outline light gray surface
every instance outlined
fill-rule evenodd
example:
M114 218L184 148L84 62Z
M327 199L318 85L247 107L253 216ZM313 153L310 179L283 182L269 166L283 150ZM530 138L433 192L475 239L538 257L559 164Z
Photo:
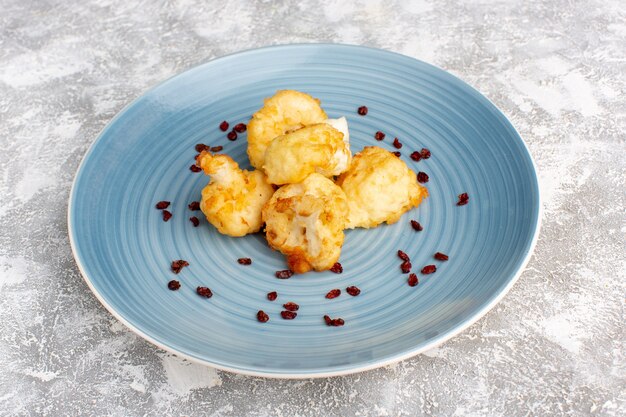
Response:
M622 415L626 414L624 303L625 298L626 96L625 86L626 12L623 1L487 1L461 6L445 1L395 2L299 1L265 2L225 1L45 1L3 0L0 15L0 219L0 415L212 415L216 416L497 415ZM268 44L316 41L354 43L394 50L442 66L478 88L509 116L528 144L539 168L544 209L543 230L528 268L508 296L477 324L437 349L397 365L348 377L292 382L238 376L182 361L148 344L114 320L89 291L74 264L66 231L67 197L78 162L104 125L127 103L155 83L195 65L227 53Z

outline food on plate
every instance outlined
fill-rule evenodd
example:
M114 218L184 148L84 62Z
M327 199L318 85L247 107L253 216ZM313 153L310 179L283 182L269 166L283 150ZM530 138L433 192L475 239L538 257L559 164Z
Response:
M292 90L281 90L264 101L263 107L254 114L247 126L242 123L235 125L231 133L248 132L248 156L256 171L242 170L230 156L213 153L222 146L212 148L205 144L197 144L195 148L199 153L195 166L211 177L209 184L202 190L202 202L188 205L190 210L200 208L210 222L220 233L232 236L241 236L261 230L265 222L266 238L270 246L286 255L288 269L275 272L278 279L288 279L295 273L303 273L312 270L340 273L344 270L338 261L344 239L344 230L358 227L371 228L383 223L393 224L407 211L419 205L429 192L420 183L428 182L428 175L422 172L416 176L399 157L401 155L373 146L367 147L353 157L350 150L350 136L346 118L328 119L318 100L307 94ZM412 154L412 158L426 159L431 155L427 148ZM238 264L251 265L250 258L238 258ZM408 260L403 263L402 271L410 272L411 265ZM230 126L226 120L220 124L221 131L227 131ZM361 105L357 113L364 116L369 109ZM381 142L386 136L379 131L373 136ZM396 137L392 145L398 149L403 146ZM418 222L412 220L411 224L417 230L422 230ZM190 220L196 227L200 222L193 216ZM355 287L350 287L355 296L360 291ZM165 209L165 201L156 206Z
M422 184L429 182L429 176L424 172L414 173L401 159L400 151L391 152L376 146L367 146L353 157L350 148L350 136L346 118L328 119L318 100L307 94L292 90L280 90L272 97L265 99L263 107L254 114L248 124L237 123L227 135L228 140L235 141L240 133L248 132L247 154L255 171L242 170L229 155L217 154L224 147L196 144L196 163L189 168L193 172L203 171L211 180L203 190L201 201L192 201L188 206L190 211L201 210L220 233L236 237L258 232L265 225L265 236L270 247L285 254L288 268L274 272L275 278L284 279L313 270L343 273L343 266L339 262L345 229L376 227L384 222L391 224L397 222L404 213L420 204L429 192ZM408 274L407 284L413 288L419 281L408 254L398 249L401 273ZM290 301L283 304L282 319L293 320L298 316L299 304ZM156 205L167 222L171 217L169 201L159 201ZM418 162L431 156L429 149L423 148L410 154L412 160ZM339 327L345 324L344 319L324 315L323 319L328 326ZM172 271L178 274L190 264L183 260L172 261ZM210 299L214 293L207 287L196 287L197 294ZM344 289L353 298L362 294L359 287L351 285ZM325 297L330 300L341 296L341 288L329 289ZM256 318L261 324L270 320L269 314L259 309ZM425 265L420 272L425 275L436 272L436 265ZM237 258L237 264L247 266L253 264L250 257ZM176 291L181 287L180 281L173 280L168 283L169 290ZM469 199L468 193L459 194L458 205L466 205ZM446 254L437 251L433 257L439 261L449 260ZM383 131L376 131L373 138L380 142L387 136ZM410 219L411 227L416 231L424 230L419 222ZM266 293L267 300L274 301L279 297L276 291ZM219 125L220 131L227 132L231 125L225 120ZM368 115L368 107L362 105L356 112L362 116ZM404 145L395 137L391 146L400 150ZM200 224L199 218L192 215L189 219L195 228Z
M248 124L248 154L251 164L256 168L262 168L266 149L272 140L277 137L306 126L324 122L328 117L320 105L320 101L305 93L292 90L279 90L272 98L265 99L263 107L254 114Z
M422 268L421 273L426 275L427 274L431 274L435 272L436 272L436 266L431 264L432 265L427 265Z
M347 170L351 159L351 154L348 141L347 124L344 118L331 121L345 132L338 130L329 123L324 123L308 126L275 138L269 145L265 153L263 168L268 177L268 181L274 184L291 184L301 182L311 173L317 172L327 177L336 176Z
M418 232L423 230L423 227L418 221L414 220L410 220L410 223L413 229Z
M279 279L288 279L293 276L294 272L288 269L286 270L275 271L275 277Z
M341 264L342 263L336 262L330 269L331 272L339 274L343 273L343 268Z
M342 326L346 323L344 321L342 318L337 318L333 319L329 316L328 315L324 315L323 318L327 326L338 326L336 327Z
M210 178L210 182L202 191L202 196L200 208L210 223L215 226L220 233L236 237L259 231L262 225L261 212L264 205L272 196L274 189L266 180L265 174L259 170L249 171L240 169L237 163L228 155L212 154L205 150L200 153L197 158L197 163Z
M211 292L210 288L203 286L198 286L196 289L196 293L200 296L207 298L211 298L213 295L212 290Z
M170 202L168 201L159 201L155 206L158 210L162 210L167 208L170 206Z
M180 260L175 260L171 262L171 269L175 274L179 274L182 270L185 267L189 266L189 262L185 260L179 259Z
M338 297L341 293L341 290L339 289L332 289L326 294L325 298L329 299L333 299Z
M350 295L354 297L359 295L361 292L361 291L358 287L354 286L350 286L346 288L346 292Z
M290 311L286 310L287 311L281 311L281 317L286 320L291 320L296 318L298 313Z
M384 222L391 224L397 222L404 213L412 208L417 207L428 194L428 190L417 182L416 174L400 159L388 151L378 147L371 146L365 148L353 158L350 168L338 178L337 183L344 191L348 201L349 211L346 223L346 228L350 229L358 227L369 228L374 227Z
M449 256L441 252L437 252L434 254L434 258L441 261L447 261L449 258Z
M318 271L329 270L339 258L344 238L345 219L348 214L348 204L344 192L329 179L318 173L312 173L300 183L286 185L277 190L263 209L262 216L266 224L266 236L270 246L286 255L289 269L297 273L303 273L314 269Z
M262 310L259 310L257 313L257 320L262 323L269 321L269 315Z

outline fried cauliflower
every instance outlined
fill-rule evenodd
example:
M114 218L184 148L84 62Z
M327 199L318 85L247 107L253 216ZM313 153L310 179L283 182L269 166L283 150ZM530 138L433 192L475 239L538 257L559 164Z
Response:
M391 224L397 222L404 213L412 208L417 207L428 194L428 190L417 182L416 174L408 168L402 160L388 151L378 147L366 147L359 153L355 155L349 169L338 178L337 183L343 190L348 200L349 212L346 222L346 228L350 229L358 227L369 228L374 227L384 222Z
M345 219L348 213L348 205L344 192L329 179L318 173L312 173L300 183L287 185L278 189L263 209L262 216L266 224L266 236L270 246L286 255L289 269L297 273L303 273L314 269L318 271L328 270L338 261L344 239L344 229Z
M292 90L280 90L273 97L264 100L264 106L253 115L247 126L248 134L248 156L252 165L256 168L261 168L264 162L265 151L272 140L277 137L309 125L320 123L328 118L320 106L320 101L305 93Z
M261 214L263 206L272 196L274 189L267 181L264 173L257 170L251 172L240 169L238 165L229 155L214 154L204 151L197 157L197 163L210 178L210 182L202 191L202 196L200 207L207 219L222 234L238 237L259 231L262 225L262 218Z
M268 181L274 184L289 184L301 182L311 173L317 172L327 177L339 175L349 167L351 156L349 145L344 139L344 134L329 124L323 123L305 127L274 139L267 148L263 168L268 177ZM343 124L347 127L347 123L343 117ZM342 122L333 121L338 124Z

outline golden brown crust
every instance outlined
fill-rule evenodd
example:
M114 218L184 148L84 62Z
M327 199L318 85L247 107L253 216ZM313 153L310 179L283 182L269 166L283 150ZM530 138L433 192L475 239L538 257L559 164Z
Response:
M428 194L428 190L417 182L416 174L399 158L388 151L376 146L365 147L360 153L355 155L350 168L337 179L337 184L342 187L347 197L350 210L346 224L347 228L363 227L368 228L374 227L384 222L392 224L398 221L403 214L412 208L417 207Z
M213 154L203 150L197 158L197 162L206 174L211 177L209 184L202 191L202 198L199 206L209 222L217 228L220 233L236 237L259 231L262 225L261 213L263 205L267 202L274 193L274 189L267 182L264 173L256 170L251 172L239 169L238 164L227 155Z
M297 248L287 255L287 260L288 268L294 272L299 274L308 272L312 270L313 266L308 262L306 254L302 249Z
M265 206L262 215L266 225L266 236L270 246L286 255L288 264L292 271L302 273L314 269L319 271L330 269L339 257L344 238L344 221L348 208L344 193L332 181L317 173L312 173L301 183L288 185L280 188Z
M264 106L254 114L248 123L248 156L252 165L257 168L262 168L266 149L271 141L278 136L305 126L323 122L327 118L326 114L320 106L320 101L307 94L293 90L278 90L275 95L264 100Z
M274 184L286 184L302 182L310 173L317 172L328 177L340 174L348 168L351 157L349 146L343 139L343 133L326 123L322 123L305 127L291 133L279 136L271 141L265 152L263 168L268 177L268 181Z

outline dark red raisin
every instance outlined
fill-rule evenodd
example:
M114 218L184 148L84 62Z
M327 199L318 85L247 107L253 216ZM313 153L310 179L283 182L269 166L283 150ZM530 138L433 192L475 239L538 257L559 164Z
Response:
M411 262L407 261L404 261L400 266L401 269L403 273L409 273L411 270L412 266Z
M243 265L251 265L252 261L250 258L240 258L236 261L240 264Z
M201 171L202 169L196 165L194 164L192 164L189 168L192 172L196 173Z
M231 141L235 141L237 138L237 133L233 130L227 134L227 138Z
M233 129L234 130L239 133L242 133L246 131L247 127L244 123L240 123L236 125L235 125Z
M213 295L212 291L207 287L198 286L196 290L197 294L200 296L208 298L211 298Z
M165 209L168 207L169 207L170 203L169 201L161 201L157 203L155 207L160 210Z
M411 273L409 276L408 281L408 285L412 287L418 285L419 281L417 276L415 273Z
M413 229L417 231L422 231L423 229L423 228L420 223L415 220L411 220L410 222Z
M340 318L336 318L331 321L331 326L339 327L344 325L345 324L344 320Z
M189 219L193 225L194 227L198 227L199 223L199 219L197 217L193 216L194 217L190 217Z
M275 301L277 299L277 295L278 295L276 291L272 291L274 292L269 292L267 295L267 299L270 301Z
M330 269L331 272L339 274L343 272L343 268L341 264L342 263L336 262Z
M227 131L229 127L229 123L227 121L223 121L219 126L220 130L225 131Z
M263 310L259 310L257 313L257 320L260 322L264 323L268 321L269 321L269 316Z
M368 108L365 106L360 106L357 111L359 115L363 116L367 115L368 111Z
M396 157L400 157L401 156L401 152L397 151L396 152L392 152Z
M398 250L397 254L400 259L404 261L410 261L410 259L408 255L404 252L400 250Z
M163 221L167 222L172 216L172 213L167 210L163 210L162 213Z
M469 200L469 197L467 193L463 193L459 195L458 194L458 199L457 206L462 206L467 204Z
M383 132L379 131L377 131L374 136L375 139L379 141L381 141L385 138L385 134Z
M184 267L189 266L188 262L184 260L176 260L171 262L171 270L175 273L177 274L181 272L181 271Z
M176 280L170 280L172 281L168 282L168 288L173 291L174 291L178 290L181 286L180 282Z
M422 274L431 274L435 272L436 270L436 266L434 265L428 265L424 267L423 267L421 271Z
M211 147L210 150L212 152L219 152L223 150L223 146L214 146L216 147Z
M429 176L425 173L420 171L417 175L417 181L420 183L427 183L429 180Z
M291 311L298 311L299 309L299 305L296 303L292 302L288 302L284 304L283 305L283 306L286 310Z
M393 145L395 148L400 149L401 149L403 145L402 144L398 139L399 138L394 138Z
M199 143L201 144L196 144L195 147L196 152L200 153L200 152L204 151L208 151L210 149L208 145Z
M410 156L412 160L416 161L417 162L421 160L422 158L422 157L419 151L414 151Z
M422 148L420 152L421 156L423 159L427 159L431 157L431 152L426 148Z
M197 201L192 201L188 206L189 210L193 211L197 211L200 210L200 203Z
M332 319L327 315L326 314L323 318L327 326L337 326L335 327L343 326L345 322L344 321L344 320L340 318Z
M276 278L282 279L286 279L290 278L293 274L294 273L290 270L283 270L279 271L276 271L275 274Z
M294 319L297 315L297 313L296 312L288 311L281 311L281 317L286 320L290 320Z
M326 294L325 298L329 299L333 299L341 295L341 290L339 289L332 289Z
M346 291L349 295L353 296L357 296L359 295L361 291L358 287L354 286L350 286L346 288Z
M438 252L434 254L434 258L441 261L446 261L449 259L448 255L441 253L442 252Z

